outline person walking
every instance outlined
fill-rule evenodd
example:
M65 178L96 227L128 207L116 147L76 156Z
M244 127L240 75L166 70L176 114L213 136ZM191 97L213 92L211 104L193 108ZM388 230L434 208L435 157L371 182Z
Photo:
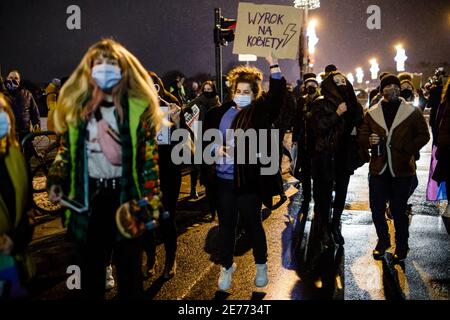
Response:
M120 299L140 298L143 288L141 268L142 252L142 237L126 239L119 234L115 218L117 209L124 203L145 197L150 200L149 209L157 212L161 210L161 196L159 180L158 155L156 136L162 121L156 90L152 80L139 61L125 48L114 40L106 39L96 43L89 49L76 69L61 89L55 112L55 127L58 133L62 135L60 148L48 176L49 199L56 203L65 195L86 209L79 212L66 212L65 219L69 236L79 244L79 249L82 259L82 290L84 297L92 299L103 299L105 291L105 274L112 250L117 274L118 295Z
M236 164L237 152L244 152L248 157L249 149L248 141L245 145L245 150L235 150L234 145L234 137L230 133L229 129L241 129L245 131L252 129L270 129L271 125L278 115L286 89L286 82L282 77L281 71L276 60L270 57L266 59L270 65L271 74L269 91L266 96L262 97L262 73L257 68L241 66L231 70L228 75L233 101L224 104L220 107L211 109L206 116L204 130L213 129L219 129L227 146L217 145L214 152L222 161L209 166L205 169L208 174L207 179L214 189L219 217L220 247L220 273L218 281L219 289L223 291L230 289L232 282L232 275L236 269L236 265L233 260L236 237L236 233L239 217L243 219L251 237L256 268L255 285L262 288L268 284L267 268L267 245L265 232L262 223L261 213L262 203L271 202L273 194L272 189L276 183L276 175L261 176L261 164ZM234 148L234 160L230 156L230 148Z
M411 183L416 172L415 157L430 139L427 125L421 111L400 97L400 81L396 75L387 75L381 80L380 91L384 98L365 115L364 122L359 130L358 139L361 146L367 149L372 148L369 182L370 204L372 215L378 238L378 242L373 252L374 259L382 259L385 253L391 246L389 231L385 215L386 204L389 200L390 210L394 220L396 245L395 249L394 260L397 263L405 260L409 250L408 240L409 236L409 221L407 213L407 202L410 195Z

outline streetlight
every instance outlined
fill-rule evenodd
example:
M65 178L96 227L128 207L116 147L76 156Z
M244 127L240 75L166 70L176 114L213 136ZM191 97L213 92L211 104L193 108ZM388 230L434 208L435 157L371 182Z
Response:
M378 79L378 73L380 70L379 64L378 64L376 59L375 58L370 60L371 67L370 72L371 70L371 79L374 80Z
M356 74L357 82L358 84L362 84L363 82L364 76L364 72L362 68L360 67L359 66L356 70Z
M307 30L308 46L308 51L310 58L310 65L309 63L310 68L313 68L315 61L315 47L319 41L319 39L316 34L316 30L317 20L313 19L308 24Z
M405 71L405 63L408 58L406 55L406 51L405 50L401 44L400 44L395 47L397 51L397 54L394 59L396 61L397 65L397 70L398 72L402 72Z
M297 8L308 10L313 10L319 8L320 8L320 0L295 0L294 3L294 7Z
M347 74L347 78L349 82L353 85L355 80L353 75L354 74L351 73Z
M303 9L303 24L301 30L301 35L299 38L299 58L300 78L303 78L303 74L308 71L306 71L306 67L309 63L309 54L305 52L305 44L307 41L305 31L307 25L308 17L308 11L316 9L320 7L320 0L294 0L294 7L296 8Z

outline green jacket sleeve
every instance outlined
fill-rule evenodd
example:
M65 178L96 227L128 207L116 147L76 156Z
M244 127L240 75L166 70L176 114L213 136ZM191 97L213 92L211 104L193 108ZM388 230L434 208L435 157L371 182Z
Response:
M70 165L71 167L70 158L70 154L69 139L67 131L60 139L60 145L58 149L56 157L54 161L49 170L49 173L47 179L47 187L49 190L52 185L58 185L62 187L65 194L68 194L69 190L70 182Z

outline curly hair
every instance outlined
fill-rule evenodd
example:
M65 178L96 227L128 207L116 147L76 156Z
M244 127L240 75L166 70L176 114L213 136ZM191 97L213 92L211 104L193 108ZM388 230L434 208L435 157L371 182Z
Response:
M230 83L231 92L234 94L236 91L238 83L249 83L254 94L255 100L262 96L262 88L261 84L263 79L263 73L258 69L254 67L241 66L237 66L228 73L227 78Z

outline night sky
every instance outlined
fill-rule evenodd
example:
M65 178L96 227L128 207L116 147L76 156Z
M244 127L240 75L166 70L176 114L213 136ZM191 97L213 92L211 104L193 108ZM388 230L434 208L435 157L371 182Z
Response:
M69 75L78 63L88 47L102 37L113 37L122 43L141 60L145 67L161 74L178 68L189 77L201 72L214 74L214 46L212 36L214 7L221 7L225 17L236 18L238 1L230 0L89 0L20 0L8 1L0 0L0 32L1 36L0 63L3 76L9 68L17 68L22 71L23 77L38 82L48 81L52 78ZM450 0L322 0L320 9L312 11L311 15L319 19L317 34L320 39L318 44L315 71L322 71L325 65L333 63L346 73L352 71L359 66L364 67L367 76L369 72L368 60L372 57L378 57L382 70L394 68L395 43L404 43L409 59L406 65L409 71L417 71L421 62L438 64L450 61ZM82 30L70 31L66 29L66 7L74 3L81 7ZM368 5L380 5L382 12L382 29L371 31L365 26L368 16L366 12ZM284 60L281 64L284 72L290 81L295 81L298 73L298 62ZM230 47L224 49L224 69L238 62ZM254 0L253 3L292 5L293 0ZM258 61L257 66L264 67L264 63Z

